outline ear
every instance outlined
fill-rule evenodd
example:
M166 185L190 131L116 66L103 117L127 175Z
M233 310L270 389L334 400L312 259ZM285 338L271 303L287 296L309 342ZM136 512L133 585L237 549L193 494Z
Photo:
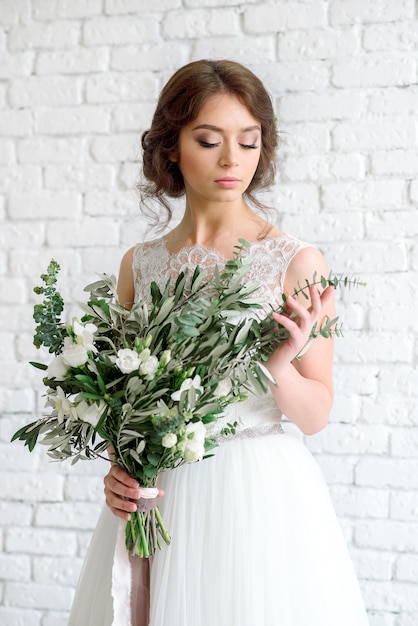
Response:
M175 151L171 151L168 153L168 157L169 159L172 163L176 163L178 160L178 153Z

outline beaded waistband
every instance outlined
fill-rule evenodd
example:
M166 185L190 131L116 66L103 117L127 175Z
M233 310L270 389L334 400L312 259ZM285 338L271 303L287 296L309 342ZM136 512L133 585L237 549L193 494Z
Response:
M258 426L250 427L246 428L242 430L238 430L235 434L221 435L220 434L216 436L217 442L225 442L233 440L240 439L256 438L268 435L279 434L285 433L282 427L281 422L276 422L272 424L263 424Z

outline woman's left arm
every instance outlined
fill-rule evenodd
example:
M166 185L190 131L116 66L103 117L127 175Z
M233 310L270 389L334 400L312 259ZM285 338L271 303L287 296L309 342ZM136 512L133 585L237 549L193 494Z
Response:
M298 355L307 344L312 328L316 322L319 326L326 317L335 318L335 306L332 286L322 291L318 285L310 287L308 300L301 295L295 298L289 296L299 284L304 285L306 280L312 281L315 271L318 276L328 276L329 272L322 254L316 248L303 248L292 260L286 273L284 288L287 298L285 314L273 314L276 321L286 327L290 334L289 339L278 347L270 357L266 365L278 384L272 387L272 392L282 413L299 427L304 434L313 434L323 429L327 424L333 400L332 369L333 355L333 338L317 337L307 351L298 359Z

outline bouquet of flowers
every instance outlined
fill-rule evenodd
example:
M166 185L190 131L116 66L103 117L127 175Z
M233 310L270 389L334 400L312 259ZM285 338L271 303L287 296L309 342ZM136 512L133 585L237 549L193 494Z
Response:
M151 307L143 299L126 308L118 301L115 277L103 274L98 281L84 288L89 294L87 302L80 305L84 315L68 324L61 322L64 302L56 287L59 265L52 260L46 273L41 276L45 286L35 288L35 292L45 296L44 302L34 306L34 319L38 323L33 341L37 347L46 346L55 356L49 364L33 362L34 366L45 371L46 405L50 410L47 415L17 431L12 440L21 439L31 452L38 441L48 447L48 453L55 461L72 457L73 461L102 457L108 448L111 459L119 464L144 487L155 487L160 472L208 457L218 443L209 426L223 415L228 404L244 400L250 391L262 395L274 381L263 363L280 342L288 338L288 332L263 311L261 301L254 296L259 285L245 279L252 261L244 253L248 244L241 239L233 260L227 262L223 271L216 270L209 283L197 266L192 276L182 272L174 284L167 283L162 292L155 283L151 284ZM158 509L146 507L132 515L126 526L126 546L133 554L148 558L161 546L160 539L169 544L170 538ZM312 336L340 334L335 321L327 318L320 328L312 328ZM313 283L338 285L342 279L333 277L318 279L314 276ZM234 433L237 423L225 425L221 432L222 437ZM307 281L294 292L305 294L311 283ZM284 296L281 311L287 306Z

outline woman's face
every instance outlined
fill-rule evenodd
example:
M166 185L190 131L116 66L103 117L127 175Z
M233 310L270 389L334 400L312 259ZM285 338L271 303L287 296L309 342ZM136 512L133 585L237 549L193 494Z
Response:
M260 156L261 142L261 125L237 98L228 93L210 97L200 111L198 117L181 130L179 137L179 152L176 161L183 176L186 193L189 200L217 202L231 202L240 199L248 187L256 171Z

